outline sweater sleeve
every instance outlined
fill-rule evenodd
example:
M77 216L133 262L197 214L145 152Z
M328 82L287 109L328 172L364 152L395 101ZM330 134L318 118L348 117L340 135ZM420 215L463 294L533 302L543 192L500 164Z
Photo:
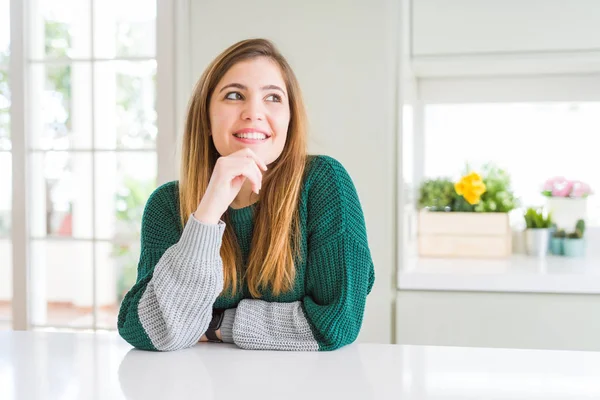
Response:
M281 303L252 299L241 300L236 309L226 310L221 330L224 341L232 342L244 349L268 350L321 351L334 350L353 342L358 336L362 323L366 299L374 283L374 268L368 245L364 219L358 196L351 179L341 164L329 157L312 168L320 168L313 175L312 193L309 197L309 228L306 287L306 295L303 300L290 303Z
M120 308L118 319L118 330L120 335L134 347L147 350L171 351L195 345L206 330L212 317L212 307L223 287L223 276L220 249L225 224L221 222L217 225L204 225L191 216L181 234L178 216L170 208L162 193L157 190L147 202L142 220L141 242L142 246L138 269L137 282L125 296ZM177 242L168 245L178 237Z

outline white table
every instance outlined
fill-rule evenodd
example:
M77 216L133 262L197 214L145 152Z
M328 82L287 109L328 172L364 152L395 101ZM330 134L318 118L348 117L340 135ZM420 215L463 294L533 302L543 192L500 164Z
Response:
M232 345L204 343L183 351L160 353L134 350L115 334L24 332L0 331L0 399L162 399L261 399L361 399L528 399L566 399L570 400L600 398L600 353L528 350L403 346L366 344L355 344L331 353L300 353L243 351Z

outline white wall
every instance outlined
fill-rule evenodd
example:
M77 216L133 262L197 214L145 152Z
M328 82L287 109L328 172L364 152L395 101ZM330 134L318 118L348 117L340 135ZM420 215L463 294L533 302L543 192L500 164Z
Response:
M397 299L397 339L400 344L423 345L513 348L600 351L600 296L590 295L531 294L517 293L449 292L421 291L399 291Z
M459 103L522 102L545 102L549 101L566 102L600 101L600 67L598 73L581 75L574 74L550 75L483 77L428 78L421 80L418 86L418 94L421 100L427 103Z
M413 69L421 77L524 75L541 74L597 73L600 69L600 2L593 0L575 0L571 1L557 0L411 0L412 18L411 49Z
M217 54L236 41L251 37L265 37L275 42L293 67L300 81L307 105L311 128L310 152L330 154L344 164L353 178L363 205L376 272L376 284L369 298L362 332L359 340L387 343L392 341L395 259L395 208L396 186L395 157L398 102L397 95L398 78L399 26L400 11L398 2L390 0L336 1L325 2L314 0L295 3L295 7L289 3L272 0L223 2L214 1L192 2L190 11L191 77L195 81L207 65Z
M500 53L518 53L592 51L600 51L600 7L597 0L451 0L413 0L413 17L414 25L412 43L414 56L431 56Z

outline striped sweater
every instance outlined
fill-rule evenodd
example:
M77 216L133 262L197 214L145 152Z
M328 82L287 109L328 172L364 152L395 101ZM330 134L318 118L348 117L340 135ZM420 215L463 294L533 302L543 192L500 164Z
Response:
M302 351L333 350L353 342L361 329L366 298L374 283L374 269L368 243L364 217L355 187L345 168L335 159L325 156L309 156L299 202L301 230L301 258L297 259L295 281L291 291L276 296L264 289L260 299L251 298L245 281L235 294L223 292L223 266L220 254L221 241L226 226L222 221L214 225L202 224L191 215L184 228L180 224L177 181L165 184L156 189L147 201L142 220L140 256L136 283L126 295L121 305L118 320L118 333L134 347L148 350L169 351L194 346L209 327L213 308L226 309L221 329L223 340L245 349L286 350ZM240 209L228 208L229 229L234 229L245 266L249 255L256 204Z

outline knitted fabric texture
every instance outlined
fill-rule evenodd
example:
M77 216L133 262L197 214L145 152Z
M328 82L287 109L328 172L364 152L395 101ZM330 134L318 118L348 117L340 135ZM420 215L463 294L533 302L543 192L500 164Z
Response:
M361 328L366 299L373 286L375 277L363 213L355 187L345 168L335 159L325 156L311 156L308 160L299 201L301 236L301 257L295 262L296 276L292 290L276 296L268 289L263 289L260 300L251 297L245 280L237 292L223 291L223 265L219 253L224 229L234 229L245 267L250 251L253 228L253 217L259 208L270 206L259 202L241 209L228 208L227 213L229 228L222 221L216 225L204 225L191 216L183 228L179 219L178 182L169 182L156 189L148 199L142 220L141 249L137 280L122 302L118 318L119 334L134 347L147 350L169 351L194 346L207 329L214 308L227 309L221 328L223 339L245 349L308 351L325 351L337 349L355 341Z

